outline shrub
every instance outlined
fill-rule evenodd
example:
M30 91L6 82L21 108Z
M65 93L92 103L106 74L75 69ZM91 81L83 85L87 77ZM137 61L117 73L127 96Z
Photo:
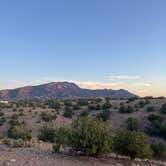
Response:
M74 151L81 152L86 155L92 155L97 156L95 155L105 154L110 152L112 143L111 138L111 130L109 126L105 122L97 120L94 120L89 117L83 117L85 118L80 118L75 121L74 121L71 134L71 146Z
M26 141L28 140L16 139L18 140L13 139L5 138L3 141L4 144L11 148L15 148L22 147L23 148L27 147L31 147L35 145L36 141L35 140L35 143L33 139Z
M75 114L74 113L71 109L67 108L66 109L63 115L63 116L69 118L73 118L71 117Z
M43 112L42 111L41 116L43 121L48 122L57 118L56 114L53 115L49 113Z
M142 108L146 105L150 103L148 99L147 98L144 102L144 100L139 101L139 107Z
M166 138L166 124L162 124L160 127L160 134L165 140Z
M45 142L54 142L55 140L55 130L52 125L51 123L47 123L41 130L41 135L40 133L39 139Z
M127 107L125 112L128 113L133 113L135 110L130 106Z
M20 112L24 112L24 109L20 108L22 109L17 110Z
M104 110L112 108L112 105L108 102L107 102L103 104L102 109Z
M18 114L13 114L10 121L8 122L12 125L10 126L20 126L21 125L18 119Z
M134 118L130 118L132 117L128 118L126 122L127 124L127 129L131 131L135 131L139 130L139 124L138 119Z
M32 137L30 132L25 130L20 126L11 126L8 131L8 136L9 138L18 139L26 140L30 140Z
M17 112L17 109L15 108L14 107L13 112Z
M159 158L164 157L166 157L166 145L162 143L158 143L156 144L152 144L151 147L153 151L153 156L156 157L161 157Z
M6 118L3 116L4 117L0 117L0 126L1 126L6 122Z
M128 103L134 102L134 101L138 99L138 97L132 97L128 99L127 102Z
M79 104L75 104L74 106L73 104L73 110L79 110L80 109L80 105Z
M135 110L130 106L129 105L126 109L126 107L122 105L121 107L120 105L119 112L122 113L133 113Z
M124 113L126 109L124 105L121 105L119 109L120 114L121 113Z
M13 126L17 126L21 125L19 121L19 120L12 119L8 122Z
M61 148L65 149L66 146L69 145L71 132L70 129L63 127L61 127L55 130L55 134L54 138L55 144L54 143L53 148L54 152L59 152Z
M61 108L61 104L57 101L53 101L51 102L50 100L49 107L49 108L56 109L54 110L59 110Z
M70 107L73 105L71 100L65 100L64 103L65 106Z
M160 108L161 113L166 114L166 103L162 105L161 110Z
M147 128L147 133L154 136L161 136L160 131L160 129L161 125L159 121L152 121Z
M152 106L148 107L147 107L146 111L149 112L154 112L155 110L156 109Z
M4 116L4 114L0 109L0 117L3 116Z
M97 118L100 120L106 121L110 119L111 112L108 110L103 110L102 112L97 115Z
M78 104L81 106L87 106L88 104L88 100L86 99L78 99Z
M84 117L89 115L89 112L87 111L83 111L80 115L80 117Z
M101 110L101 108L99 104L92 104L88 106L88 109L91 110Z
M153 114L149 115L147 119L148 119L150 123L148 127L147 128L147 132L151 135L158 136L162 136L161 131L161 126L163 121L163 117L159 115L158 115Z
M147 137L144 132L136 131L130 131L126 129L122 130L117 132L115 137L114 138L114 151L119 154L123 155L130 156L131 159L135 159L136 157L143 158L149 158L151 155L151 151L150 147L148 143Z
M151 122L156 121L157 121L161 123L163 121L163 117L159 115L158 115L153 114L149 115L147 119Z

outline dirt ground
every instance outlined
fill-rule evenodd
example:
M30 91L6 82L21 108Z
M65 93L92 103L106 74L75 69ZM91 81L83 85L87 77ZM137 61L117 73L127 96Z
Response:
M61 154L53 154L52 151L48 145L43 145L40 147L24 148L20 148L12 149L8 148L4 145L0 145L0 166L166 166L166 163L158 161L153 162L148 160L144 161L139 160L133 161L129 159L125 158L118 159L114 157L101 158L97 158L78 156L72 156Z

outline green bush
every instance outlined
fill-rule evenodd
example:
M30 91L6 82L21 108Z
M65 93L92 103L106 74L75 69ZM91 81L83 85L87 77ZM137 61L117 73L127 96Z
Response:
M68 100L68 99L64 101L64 105L68 107L71 107L73 105L71 100Z
M58 110L62 107L61 106L60 102L56 101L49 101L48 105L49 103L49 108L56 109L54 110Z
M163 118L159 115L152 114L147 117L147 118L149 121L150 122L148 126L147 125L147 130L148 134L155 136L160 136L160 128Z
M102 109L105 110L112 108L112 105L108 102L107 102L103 104Z
M52 125L51 123L47 123L41 130L41 132L39 138L41 140L45 142L52 142L52 144L55 140L55 130Z
M133 113L135 110L130 106L126 107L122 105L121 107L120 105L119 112L122 113Z
M120 105L119 112L121 113L125 113L126 109L124 105Z
M84 111L78 116L83 117L90 115L89 114L89 112L88 111Z
M63 116L67 118L73 118L71 117L75 114L74 113L70 108L66 108L64 113Z
M164 117L163 117L159 115L156 115L152 114L148 116L148 120L150 121L149 127L148 125L147 130L148 134L155 136L158 136L163 138L166 139L166 124L164 122Z
M156 121L160 122L160 124L163 120L163 117L159 115L151 114L150 114L147 119L151 122Z
M166 114L166 103L162 105L161 110L160 108L161 113Z
M133 102L139 98L136 97L132 97L128 99L127 102L128 103L129 103Z
M80 105L79 104L75 104L74 106L73 104L73 110L79 110L80 109Z
M63 127L61 127L55 130L54 142L55 142L53 146L54 153L55 152L59 152L61 148L65 149L67 145L70 146L69 141L70 143L70 139L71 133L70 129Z
M138 103L140 108L142 108L146 105L150 104L150 101L147 99L145 100L138 101L140 102Z
M52 120L55 120L57 118L56 114L52 115L52 114L46 112L42 112L41 115L42 120L46 122L48 122Z
M88 109L91 110L101 110L101 106L98 104L90 104L89 106L88 104Z
M25 130L20 126L11 126L8 131L8 136L9 138L18 139L26 140L30 140L32 137L30 132Z
M81 106L87 106L89 102L88 103L88 99L78 99L78 104Z
M10 121L8 122L12 125L10 126L20 126L21 124L18 119L19 115L17 114L13 114Z
M5 115L4 114L2 111L2 110L0 110L0 117Z
M100 120L106 121L110 119L111 114L110 110L103 110L102 112L97 115L97 118Z
M147 107L146 111L149 112L154 112L155 110L156 109L152 106L148 106L150 107Z
M126 129L122 130L117 132L115 137L114 138L114 144L113 142L114 147L114 151L119 154L127 156L130 156L131 159L135 159L136 157L143 158L149 158L151 155L151 149L148 143L148 141L147 137L144 132L136 131L130 131Z
M134 118L130 118L132 117L128 118L126 122L127 124L127 129L131 131L138 131L139 129L139 124L138 119Z
M0 126L1 126L6 122L6 118L3 116L1 117L0 118Z
M162 124L160 127L160 132L161 138L162 136L165 140L166 138L166 124Z
M72 150L81 152L86 155L92 155L96 156L97 155L109 153L111 150L112 141L111 140L111 129L109 126L109 125L102 121L96 120L94 120L89 117L83 117L85 118L80 118L75 121L74 121L71 134L71 144Z
M162 143L158 143L156 144L152 144L151 147L153 151L153 156L159 158L157 157L161 158L162 157L166 157L166 145Z

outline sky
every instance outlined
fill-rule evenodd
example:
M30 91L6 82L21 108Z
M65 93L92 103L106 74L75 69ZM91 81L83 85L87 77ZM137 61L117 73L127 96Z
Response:
M166 4L165 0L69 0L6 0L1 0L0 6L0 89L14 88L29 85L36 85L49 82L58 81L68 81L77 83L80 87L95 89L99 88L126 89L141 96L166 96L166 64L166 12L165 8Z

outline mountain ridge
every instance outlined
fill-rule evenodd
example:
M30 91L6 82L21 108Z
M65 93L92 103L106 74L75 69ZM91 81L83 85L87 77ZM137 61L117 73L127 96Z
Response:
M59 98L86 97L103 97L120 98L124 98L126 99L129 98L138 96L126 90L122 89L117 90L107 89L94 89L96 90L80 88L78 85L72 82L50 82L52 83L40 84L42 85L26 86L14 89L12 89L0 90L0 98L1 100L20 99L39 98L49 98L54 99Z

